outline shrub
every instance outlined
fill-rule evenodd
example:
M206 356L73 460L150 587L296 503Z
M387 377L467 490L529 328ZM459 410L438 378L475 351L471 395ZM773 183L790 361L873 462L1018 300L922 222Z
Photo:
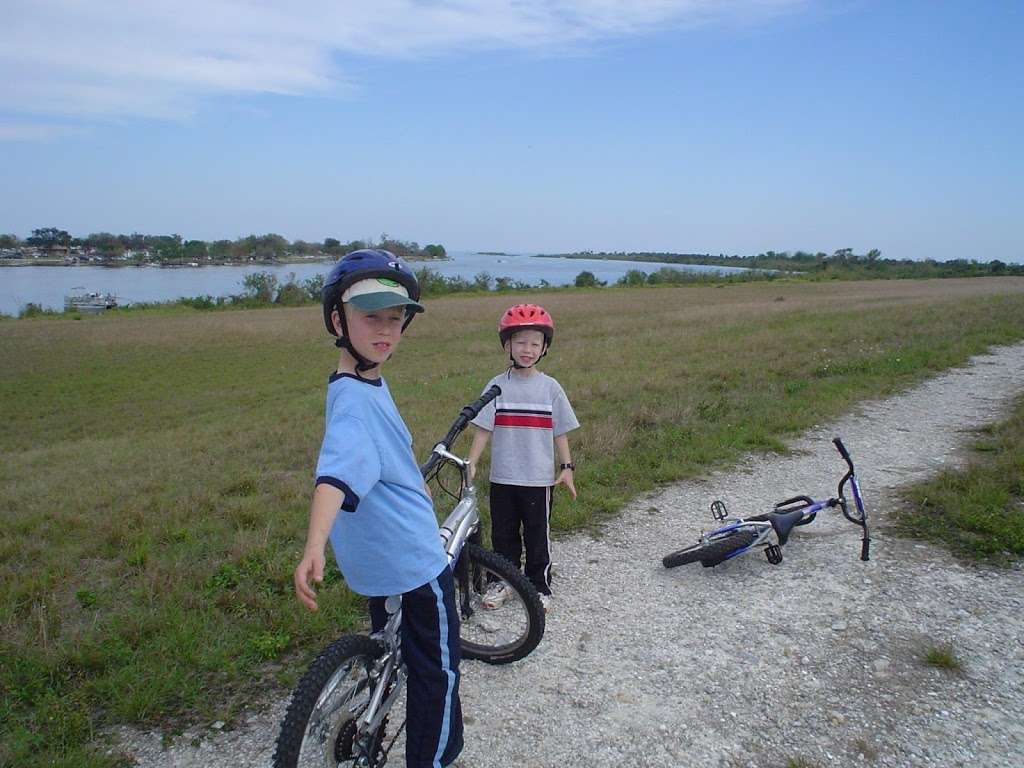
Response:
M581 271L576 277L574 283L575 287L598 287L606 285L606 281L599 281L595 274L589 271Z
M274 299L276 294L278 283L277 277L273 274L269 272L258 272L244 276L242 283L248 297L253 299L260 303L271 303Z
M279 287L275 300L276 304L288 306L298 306L306 303L310 299L306 289L296 282L294 273L290 273L287 281Z

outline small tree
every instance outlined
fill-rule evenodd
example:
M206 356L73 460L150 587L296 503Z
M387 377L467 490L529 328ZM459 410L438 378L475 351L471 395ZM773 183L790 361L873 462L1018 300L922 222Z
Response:
M278 290L274 302L281 305L292 306L297 306L306 303L308 295L305 289L296 282L296 277L295 273L290 273L287 280Z
M274 299L277 291L278 281L277 277L273 274L269 272L258 272L244 276L242 283L249 297L261 303L271 303Z
M478 290L485 291L489 291L492 289L493 279L489 272L483 271L474 276L473 281L473 287Z
M59 246L67 246L71 244L72 238L67 231L51 227L32 230L32 234L27 240L27 244L38 246L46 249L51 250Z
M208 247L205 241L199 240L187 240L183 246L183 254L186 259L197 262L206 260L209 254Z
M599 281L594 273L587 271L581 271L576 277L574 283L575 287L598 287L606 285L606 281Z
M647 281L647 275L641 270L635 269L631 269L617 281L617 285L632 286L645 285Z
M323 287L325 279L323 274L318 274L304 281L303 288L310 300L315 301L320 301Z
M231 241L222 239L215 241L208 246L208 253L211 258L216 261L228 261L232 256L233 250Z

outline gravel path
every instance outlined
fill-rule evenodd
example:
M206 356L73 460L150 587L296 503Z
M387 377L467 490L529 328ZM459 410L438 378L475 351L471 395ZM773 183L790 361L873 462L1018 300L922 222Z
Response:
M556 597L543 643L527 660L504 668L465 662L463 688L467 746L457 765L469 768L508 766L690 766L784 768L791 759L807 766L1023 766L1024 756L1024 568L1001 571L959 564L941 549L889 537L883 526L895 489L957 462L974 426L999 419L1012 396L1024 390L1024 344L997 350L900 396L864 405L835 423L814 428L794 442L790 456L749 457L738 466L705 479L664 488L632 503L599 540L581 534L555 543ZM708 502L721 497L734 514L755 513L792 494L831 495L844 467L829 442L838 433L850 448L876 528L869 564L859 561L859 530L829 511L791 537L782 566L771 567L761 555L742 557L709 570L693 565L666 571L659 559L712 526ZM164 748L159 734L119 729L122 747L142 766L268 766L285 701L277 701L228 730L196 729ZM921 663L922 646L950 641L964 664L962 672L946 672Z

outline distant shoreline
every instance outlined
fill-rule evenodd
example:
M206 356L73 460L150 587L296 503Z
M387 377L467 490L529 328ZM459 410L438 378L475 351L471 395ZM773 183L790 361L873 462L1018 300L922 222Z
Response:
M338 260L334 257L329 256L288 260L228 261L206 262L166 263L150 261L132 263L104 261L69 263L63 259L0 259L0 267L67 267L71 268L88 267L95 267L115 269L130 268L197 269L208 267L286 266L291 264L332 263ZM441 258L428 258L404 258L405 261L419 263L447 262L453 260L449 257Z

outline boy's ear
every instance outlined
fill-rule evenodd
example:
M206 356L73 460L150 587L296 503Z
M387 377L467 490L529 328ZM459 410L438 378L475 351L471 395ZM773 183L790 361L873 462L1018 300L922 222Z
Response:
M331 315L332 324L336 332L339 337L343 335L343 331L339 311L336 307L332 312Z

